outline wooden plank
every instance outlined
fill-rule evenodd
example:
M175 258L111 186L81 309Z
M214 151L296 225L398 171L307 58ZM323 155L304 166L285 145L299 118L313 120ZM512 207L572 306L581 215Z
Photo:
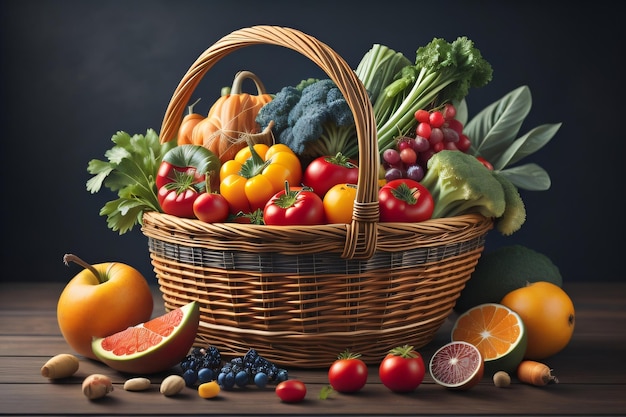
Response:
M12 415L24 414L69 415L101 414L106 415L195 415L201 414L224 415L304 415L455 415L472 414L501 416L510 414L523 415L537 414L546 415L623 415L626 404L623 398L624 387L619 385L562 384L539 388L516 383L505 389L497 388L490 384L481 384L466 392L452 392L434 384L422 384L415 392L408 394L392 394L381 384L367 385L362 392L352 395L333 394L327 401L317 399L323 384L307 383L308 391L304 402L296 404L283 404L274 394L272 388L222 391L217 399L211 400L201 399L192 388L187 388L178 396L168 398L160 395L157 383L145 392L126 392L118 382L113 392L101 400L89 401L82 395L79 383L44 383L40 384L12 384L3 387L2 412Z
M54 383L40 376L40 367L54 354L71 351L60 334L56 325L56 299L63 284L22 284L10 285L3 283L0 290L0 414L17 415L85 415L94 414L117 415L196 415L201 414L236 415L416 415L527 415L532 414L555 415L624 415L626 408L626 363L623 359L623 347L626 342L626 284L607 284L585 283L567 284L566 289L575 303L577 320L573 339L563 351L545 361L559 377L560 384L538 388L514 382L508 389L495 388L487 375L477 387L467 392L452 392L436 385L428 375L415 393L401 395L390 393L379 381L375 367L370 367L370 376L364 391L354 395L333 394L329 400L321 401L317 397L322 387L327 384L326 370L289 369L291 378L304 380L308 388L307 400L300 404L282 404L274 394L272 386L262 390L254 387L223 392L216 400L203 400L190 388L186 388L180 397L164 398L158 391L158 384L169 372L150 376L154 386L146 392L127 392L122 389L123 380L131 376L116 372L100 363L82 358L79 371L74 377ZM102 401L88 401L79 390L83 377L96 372L108 374L113 378L117 390ZM454 317L453 313L429 345L419 350L427 362L437 347L447 342ZM162 304L158 288L153 288L155 300L155 314L162 314Z

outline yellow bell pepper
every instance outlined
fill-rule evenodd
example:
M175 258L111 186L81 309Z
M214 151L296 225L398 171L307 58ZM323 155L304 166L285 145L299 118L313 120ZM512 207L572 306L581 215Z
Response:
M250 213L258 209L263 209L266 203L275 194L285 188L285 181L294 186L300 185L302 174L302 168L299 158L289 147L283 144L277 144L270 146L263 144L256 144L239 150L234 158L222 164L220 171L220 194L229 202L231 213L236 214L240 212Z

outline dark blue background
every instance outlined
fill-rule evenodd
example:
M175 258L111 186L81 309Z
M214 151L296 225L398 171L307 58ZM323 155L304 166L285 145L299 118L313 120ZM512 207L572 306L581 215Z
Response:
M467 96L471 115L523 83L530 87L534 103L522 132L543 123L564 123L551 143L531 158L551 172L553 187L546 192L522 192L529 216L521 231L505 239L491 231L486 250L505 244L523 244L550 256L562 271L565 281L621 281L624 226L623 187L624 175L623 90L623 18L602 1L589 3L583 10L569 7L567 12L546 2L520 2L517 6L498 1L457 1L435 2L400 1L362 2L318 1L106 1L3 1L1 11L2 66L1 158L3 242L2 261L4 271L2 280L68 280L77 272L62 265L62 254L72 251L92 263L118 260L137 267L154 283L145 239L138 228L122 236L109 230L99 211L105 202L116 197L107 191L92 195L86 191L88 160L103 158L114 132L144 133L149 127L159 130L167 103L180 78L200 53L224 35L245 26L268 24L294 27L314 36L330 45L354 67L373 43L387 44L412 59L416 49L438 36L451 40L464 35L472 39L495 70L493 82ZM239 69L249 69L258 74L271 92L317 74L317 68L304 58L280 47L254 47L241 50L219 62L201 83L203 97L215 96ZM197 110L204 112L212 102L205 98Z

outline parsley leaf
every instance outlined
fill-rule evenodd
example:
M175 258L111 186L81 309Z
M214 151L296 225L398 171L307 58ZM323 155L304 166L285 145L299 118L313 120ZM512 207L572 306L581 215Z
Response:
M136 225L142 223L142 216L145 211L161 211L157 197L155 180L158 169L165 153L176 145L176 141L171 141L161 144L157 133L152 129L148 129L145 135L137 134L132 136L125 132L119 131L110 138L115 145L104 153L107 160L92 159L88 164L87 171L93 175L86 183L87 190L93 194L97 193L104 187L117 193L118 198L107 202L100 211L100 216L107 216L107 224L109 228L122 234L131 230Z

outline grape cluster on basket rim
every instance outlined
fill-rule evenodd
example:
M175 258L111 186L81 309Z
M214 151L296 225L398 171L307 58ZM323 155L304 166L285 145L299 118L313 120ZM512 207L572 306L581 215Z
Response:
M441 107L429 110L423 109L416 110L414 117L417 123L414 133L400 136L396 139L396 146L385 150L382 155L382 161L385 172L385 179L389 181L401 178L408 178L419 182L424 176L427 169L427 162L434 154L443 150L458 150L466 153L471 145L470 139L463 133L463 124L456 117L456 109L452 103L446 103Z

